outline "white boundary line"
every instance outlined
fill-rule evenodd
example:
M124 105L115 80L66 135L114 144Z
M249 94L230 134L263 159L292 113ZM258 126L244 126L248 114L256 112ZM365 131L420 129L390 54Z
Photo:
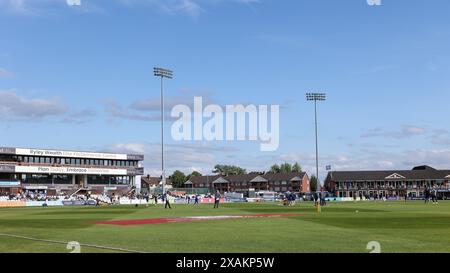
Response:
M19 239L23 239L33 241L50 243L57 244L62 244L66 245L70 243L68 242L54 240L42 239L18 235L0 233L0 236ZM80 243L80 246L109 250L119 251L123 252L134 253L147 253L145 252L121 248L112 247L95 245L91 244L84 244Z

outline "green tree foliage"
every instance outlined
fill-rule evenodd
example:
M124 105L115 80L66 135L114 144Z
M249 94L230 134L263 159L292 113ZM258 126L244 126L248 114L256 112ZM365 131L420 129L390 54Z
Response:
M297 173L301 173L302 171L302 169L299 163L297 161L292 167L292 171Z
M281 164L281 166L277 164L272 165L269 171L271 173L289 173L294 172L298 173L302 172L302 169L299 163L297 162L293 165L292 165L289 163L285 163Z
M281 163L280 169L281 173L291 173L292 171L292 165L288 163L283 163L282 165Z
M202 174L196 171L194 171L186 177L186 181L190 180L191 177L200 176L202 176Z
M175 188L180 188L184 187L184 183L187 181L184 173L178 170L176 170L172 175L171 177L172 185Z
M221 165L219 164L215 166L213 172L214 173L222 175L239 175L246 174L246 170L237 166L231 165Z
M280 173L281 171L280 166L277 164L276 164L272 166L271 167L269 172L272 173Z
M314 175L312 175L310 179L310 188L311 192L313 192L317 191L317 187L318 183L317 177Z

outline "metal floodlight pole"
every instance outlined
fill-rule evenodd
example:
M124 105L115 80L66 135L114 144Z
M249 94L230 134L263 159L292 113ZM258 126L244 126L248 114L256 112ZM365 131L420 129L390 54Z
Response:
M308 101L314 101L315 113L315 132L316 152L316 171L317 187L316 192L320 192L319 168L319 162L318 141L318 132L317 111L317 101L325 101L326 99L326 94L324 93L308 93L307 92L306 97Z
M164 106L164 90L163 79L165 78L172 79L173 77L173 73L171 70L160 68L154 68L154 76L162 78L161 79L161 91L160 89L161 95L161 148L161 158L162 180L162 188L163 188L162 192L163 196L165 195L166 191L165 192L166 184L165 166L164 155L164 125L165 119L164 115L165 111Z

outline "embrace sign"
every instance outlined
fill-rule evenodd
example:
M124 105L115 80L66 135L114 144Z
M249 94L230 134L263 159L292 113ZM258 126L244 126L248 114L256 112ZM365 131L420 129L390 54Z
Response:
M15 166L15 173L24 173L53 174L83 174L90 175L94 174L111 175L127 175L127 169L117 169L95 168L91 168L69 167L58 167L36 166Z

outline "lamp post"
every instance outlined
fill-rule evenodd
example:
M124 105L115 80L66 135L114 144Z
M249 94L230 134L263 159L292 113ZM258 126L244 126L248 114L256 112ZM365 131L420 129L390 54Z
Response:
M315 133L316 153L316 169L317 187L316 191L319 192L320 190L319 170L318 155L319 157L318 146L318 133L317 112L317 101L325 101L326 99L326 94L324 93L307 93L306 95L307 101L314 101L315 111Z
M161 81L161 158L162 180L162 185L163 191L162 189L163 196L165 195L166 181L165 169L164 154L164 95L163 91L164 91L163 79L165 78L172 79L173 77L173 73L171 70L155 67L154 70L154 76L159 77L160 77Z

